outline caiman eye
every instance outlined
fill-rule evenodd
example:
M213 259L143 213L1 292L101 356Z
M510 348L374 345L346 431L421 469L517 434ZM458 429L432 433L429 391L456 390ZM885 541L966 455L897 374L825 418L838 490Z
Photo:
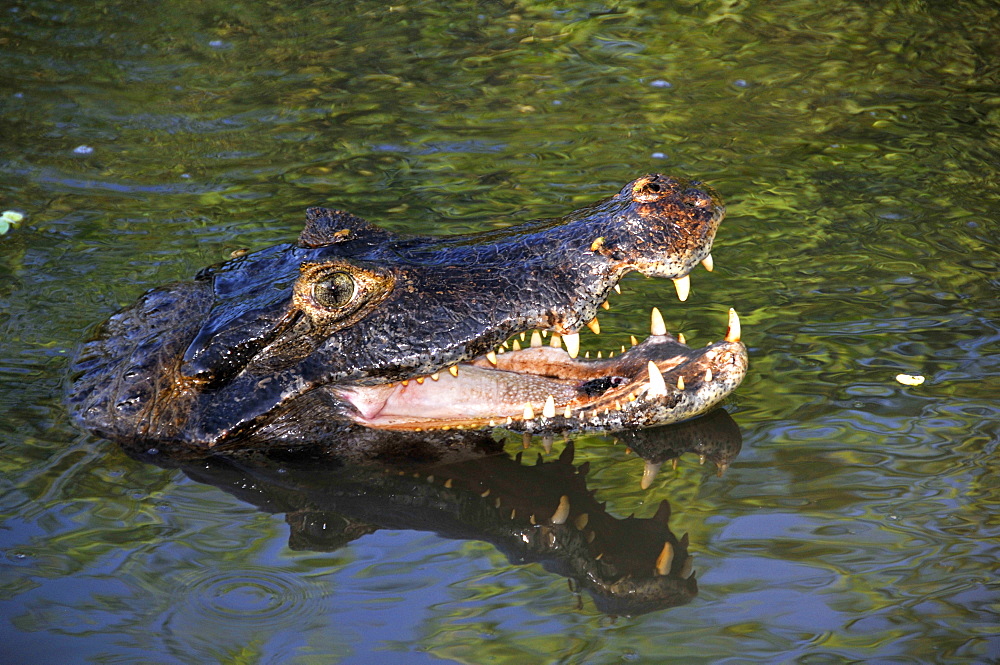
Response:
M348 274L344 272L335 272L327 275L321 280L315 283L312 288L312 296L316 303L323 307L330 309L338 309L342 308L351 302L355 296L356 290L354 279Z

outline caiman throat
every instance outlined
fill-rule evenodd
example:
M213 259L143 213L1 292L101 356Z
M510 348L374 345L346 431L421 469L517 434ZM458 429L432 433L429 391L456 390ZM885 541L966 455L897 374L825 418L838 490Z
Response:
M411 431L500 427L532 433L590 429L617 430L678 422L708 411L739 385L748 364L737 315L731 310L724 340L696 350L668 333L658 309L651 310L651 335L615 357L595 360L579 357L581 328L599 332L597 312L630 271L674 280L681 301L688 297L691 270L700 263L712 270L711 245L725 211L717 194L703 184L651 174L629 183L614 196L560 218L529 222L503 230L450 237L404 237L343 212L311 207L298 241L250 253L202 270L193 280L154 289L111 318L81 350L69 398L78 423L98 435L128 444L181 445L215 450L334 442L353 427Z

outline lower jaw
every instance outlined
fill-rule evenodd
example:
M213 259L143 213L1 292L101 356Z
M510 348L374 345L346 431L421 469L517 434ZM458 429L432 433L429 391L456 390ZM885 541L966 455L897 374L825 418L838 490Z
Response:
M491 357L483 356L439 374L382 386L336 389L342 399L356 407L355 423L369 428L400 431L462 430L501 427L515 431L544 434L574 430L619 430L675 423L703 414L718 404L742 382L747 366L746 348L739 341L739 321L732 312L726 340L700 349L692 349L654 325L653 335L615 358L595 360L574 360L563 349L541 346L536 339L532 347ZM600 382L606 376L621 382L597 394L584 394L580 389Z

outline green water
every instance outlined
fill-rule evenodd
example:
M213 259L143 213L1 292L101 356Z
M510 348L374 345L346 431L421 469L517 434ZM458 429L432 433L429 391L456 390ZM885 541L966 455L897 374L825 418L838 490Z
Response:
M995 662L1000 656L998 439L1000 434L1000 12L992 2L826 2L526 3L15 2L0 7L0 208L27 214L0 239L0 636L5 662L310 663ZM642 462L599 436L578 440L578 460L592 462L588 482L614 514L648 516L663 497L674 505L673 531L689 533L701 592L690 604L638 617L608 617L539 565L515 565L489 544L412 531L377 531L331 553L290 549L285 520L173 470L146 465L71 426L61 401L68 362L87 329L153 286L184 277L242 247L256 248L295 237L309 204L340 207L402 232L443 233L503 227L519 220L560 214L609 194L637 175L654 171L703 179L719 189L730 209L716 242L714 274L696 271L690 300L678 304L670 283L629 277L583 349L612 349L645 330L651 305L664 309L669 326L699 345L722 336L728 306L740 311L751 356L751 373L727 406L743 433L743 451L721 478L689 456L642 491ZM927 377L918 388L896 383L899 372Z

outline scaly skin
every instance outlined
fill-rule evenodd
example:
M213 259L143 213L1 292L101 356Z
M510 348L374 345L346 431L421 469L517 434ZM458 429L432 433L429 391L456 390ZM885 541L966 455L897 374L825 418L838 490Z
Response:
M113 316L78 356L70 401L78 423L101 436L127 443L225 449L335 441L353 427L415 431L502 426L528 432L642 427L679 421L707 411L738 385L746 370L746 353L732 314L726 341L695 351L668 335L654 315L651 337L613 361L586 362L576 357L579 331L585 324L597 329L596 313L622 277L630 271L674 279L683 300L690 272L700 261L710 268L712 240L725 211L715 193L702 185L653 174L629 183L617 195L559 219L530 222L499 231L445 238L398 236L346 213L312 208L298 242L264 249L203 270L195 279L149 291L137 303ZM560 347L496 354L509 337L531 330L549 331Z

